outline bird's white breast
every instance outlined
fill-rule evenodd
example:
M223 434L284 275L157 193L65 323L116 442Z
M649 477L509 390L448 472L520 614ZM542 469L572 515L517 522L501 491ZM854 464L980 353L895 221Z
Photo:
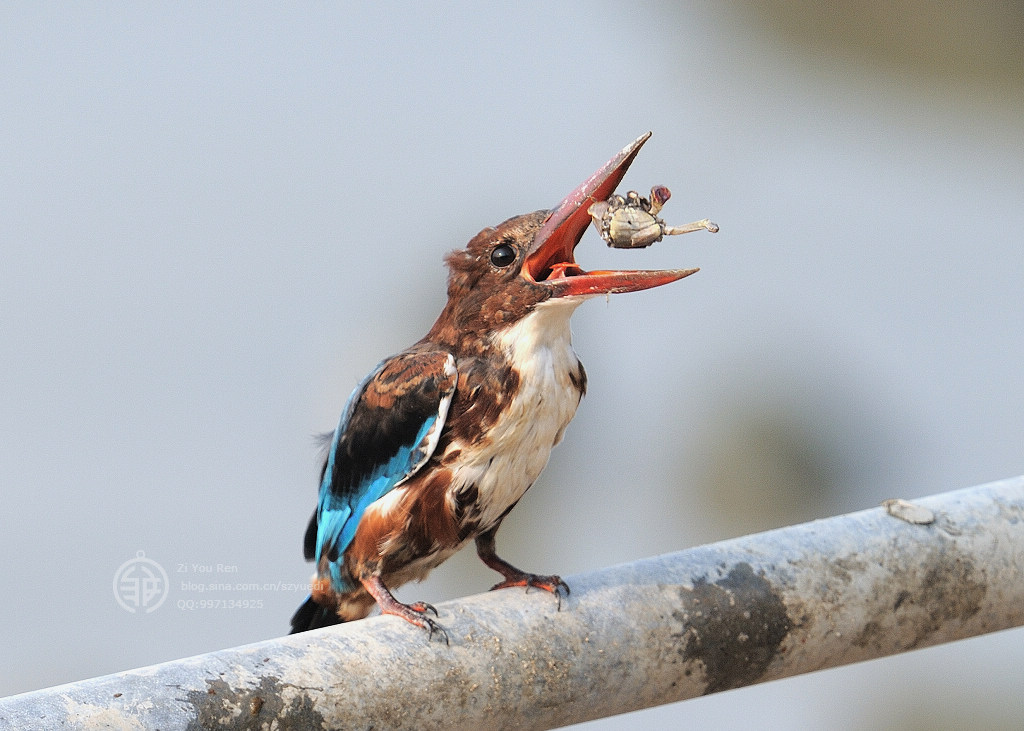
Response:
M580 365L571 343L570 316L581 300L574 299L546 301L517 323L494 336L494 345L505 353L519 377L518 388L481 445L468 450L465 445L453 444L452 448L461 449L463 458L455 465L452 488L474 483L478 491L479 524L482 530L492 526L519 500L545 467L552 447L561 440L564 429L573 417L582 395L578 384Z

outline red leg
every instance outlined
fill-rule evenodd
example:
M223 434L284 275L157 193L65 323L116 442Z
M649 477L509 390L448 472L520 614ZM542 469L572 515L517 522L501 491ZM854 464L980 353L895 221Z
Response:
M555 595L558 601L558 607L560 611L562 591L568 596L570 592L569 586L557 575L538 575L525 572L513 566L496 555L495 548L496 528L476 538L476 543L478 555L487 566L500 573L505 580L493 586L491 590L521 586L526 587L527 591L532 587L543 589Z
M383 614L391 614L402 618L414 625L427 629L429 633L428 641L436 631L444 638L446 644L450 644L447 632L440 624L425 615L430 611L437 617L437 610L431 605L424 602L416 602L408 605L400 602L394 597L377 574L360 580L365 589L371 594L380 607Z

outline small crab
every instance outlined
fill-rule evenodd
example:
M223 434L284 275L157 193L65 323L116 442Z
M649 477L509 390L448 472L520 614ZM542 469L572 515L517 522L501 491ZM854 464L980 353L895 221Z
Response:
M657 215L672 194L665 186L654 186L651 190L650 198L643 198L635 191L628 192L625 198L616 194L606 200L593 203L588 210L594 226L609 246L616 248L644 248L661 240L664 236L682 234L704 229L713 233L720 229L716 224L707 219L676 227L667 226Z

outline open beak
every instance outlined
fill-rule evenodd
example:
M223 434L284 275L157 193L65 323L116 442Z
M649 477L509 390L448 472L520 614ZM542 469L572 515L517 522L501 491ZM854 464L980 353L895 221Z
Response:
M699 269L600 271L585 271L577 265L574 259L574 248L578 244L591 221L588 210L593 203L606 200L613 194L642 145L652 136L649 131L627 146L572 192L550 213L536 233L523 267L523 275L552 289L552 296L586 296L643 290L672 282L694 273Z

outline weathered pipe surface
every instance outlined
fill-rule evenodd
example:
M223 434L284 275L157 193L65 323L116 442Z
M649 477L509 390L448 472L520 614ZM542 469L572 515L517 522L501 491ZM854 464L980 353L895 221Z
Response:
M380 617L0 699L0 728L182 729L549 728L895 653L1024 624L1024 478L1017 478L722 542L568 578L573 593L557 612L553 596L539 591L504 590L439 605L440 619L451 635L450 647L396 617Z

